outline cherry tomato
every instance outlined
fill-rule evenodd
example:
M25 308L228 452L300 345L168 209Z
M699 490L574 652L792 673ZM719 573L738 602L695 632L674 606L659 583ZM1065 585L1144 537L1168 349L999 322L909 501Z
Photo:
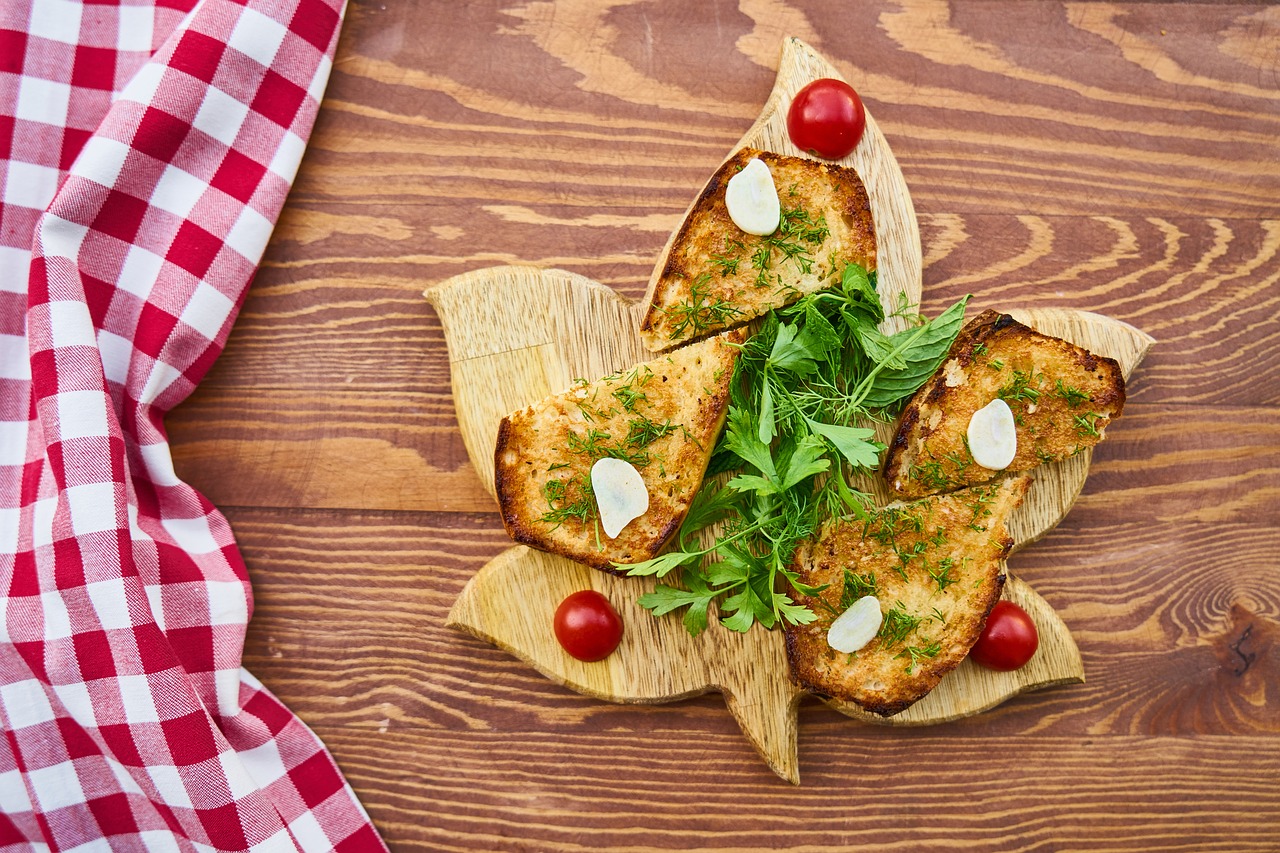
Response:
M583 590L570 595L563 600L557 609L554 618L554 632L561 646L573 657L588 662L601 660L613 652L621 641L623 630L622 621L606 597L593 590Z
M863 134L866 122L864 105L855 90L842 80L823 78L811 82L798 92L788 111L787 126L792 142L801 149L826 159L839 159L853 151Z
M968 654L978 664L997 671L1011 671L1019 668L1029 661L1038 648L1038 633L1033 621L1023 609L1012 602L1001 600L995 604L977 641Z

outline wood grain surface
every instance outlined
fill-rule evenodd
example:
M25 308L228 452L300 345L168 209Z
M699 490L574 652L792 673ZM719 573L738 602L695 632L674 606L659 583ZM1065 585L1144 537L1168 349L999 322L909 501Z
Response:
M993 2L651 2L393 3L352 0L325 103L295 188L224 355L195 395L168 419L179 472L226 512L246 555L256 596L244 662L324 738L393 850L889 849L1275 851L1280 809L1280 375L1280 7L1244 4ZM761 110L784 35L809 41L862 93L907 177L922 233L926 314L972 292L971 309L1064 306L1117 317L1158 339L1131 383L1125 415L1107 432L1075 509L1045 539L1011 557L1010 566L1060 612L1080 646L1087 682L1022 696L974 718L913 730L862 726L812 700L799 707L803 787L780 783L745 744L717 696L652 707L605 704L553 684L503 651L444 627L449 607L471 575L510 544L458 435L441 321L419 295L424 287L469 270L508 262L569 269L636 298L692 194Z

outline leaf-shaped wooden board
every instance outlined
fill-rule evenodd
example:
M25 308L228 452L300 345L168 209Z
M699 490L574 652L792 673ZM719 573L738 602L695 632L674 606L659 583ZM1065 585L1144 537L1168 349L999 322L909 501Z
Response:
M750 742L777 774L797 783L796 714L801 692L789 681L782 633L755 628L743 636L714 624L699 638L690 638L677 617L654 618L634 603L655 581L616 578L555 556L516 546L487 564L464 589L450 615L450 624L506 648L550 678L586 694L615 702L659 703L719 689ZM502 416L569 386L578 377L595 378L650 358L636 332L644 306L624 299L609 288L572 273L523 265L479 270L449 279L425 292L441 317L449 350L454 396L464 443L485 486L493 493L494 447ZM1014 673L995 673L965 664L946 677L930 695L901 714L885 719L835 701L832 706L851 716L888 725L924 725L974 714L1026 690L1084 679L1079 653L1064 622L1030 587L1011 577L1004 594L1030 611L1041 633L1041 649L1029 665ZM919 304L921 257L918 227L901 171L870 115L865 136L845 162L859 170L867 186L877 231L880 293L887 307L897 305L902 293L911 305ZM554 609L568 593L585 588L599 589L615 605L627 626L622 645L605 661L585 665L569 656L557 644L550 629ZM1123 323L1086 312L1040 309L1010 312L1030 325L1118 359L1127 376L1151 344L1151 338ZM799 155L785 135L785 111L795 92L813 78L839 76L835 69L800 41L785 42L777 83L761 116L739 144ZM1009 524L1018 548L1038 538L1061 520L1084 484L1090 455L1083 454L1067 462L1038 468L1034 487ZM882 482L870 484L887 500Z

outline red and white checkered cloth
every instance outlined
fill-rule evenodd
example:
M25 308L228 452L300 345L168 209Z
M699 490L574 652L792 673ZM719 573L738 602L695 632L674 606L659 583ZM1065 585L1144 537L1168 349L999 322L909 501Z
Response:
M25 850L384 850L381 840L319 739L240 665L252 600L248 577L227 522L203 496L175 476L163 422L166 412L189 395L222 349L298 167L328 77L342 14L342 0L0 0L0 528L0 848Z

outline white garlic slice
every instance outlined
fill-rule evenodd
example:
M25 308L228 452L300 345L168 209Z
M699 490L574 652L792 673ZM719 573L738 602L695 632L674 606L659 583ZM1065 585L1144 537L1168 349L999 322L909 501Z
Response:
M725 202L730 217L737 226L746 233L759 236L771 234L778 228L781 220L780 202L769 167L758 158L751 158L743 169L729 179L725 192Z
M595 462L591 470L591 481L603 530L608 538L615 539L625 526L646 512L649 506L649 493L639 471L632 465L624 460L604 456Z
M834 620L827 634L827 640L830 647L842 653L851 653L860 650L873 640L878 633L883 619L879 601L874 595L867 595L858 599L843 613Z
M991 470L1003 470L1013 461L1017 448L1017 438L1014 416L1008 404L1002 398L996 398L972 416L967 429L967 435L970 451L976 463Z

